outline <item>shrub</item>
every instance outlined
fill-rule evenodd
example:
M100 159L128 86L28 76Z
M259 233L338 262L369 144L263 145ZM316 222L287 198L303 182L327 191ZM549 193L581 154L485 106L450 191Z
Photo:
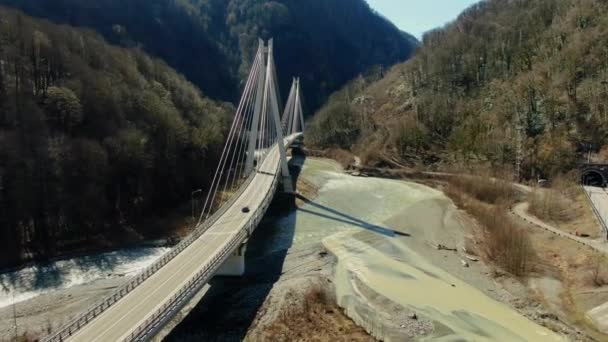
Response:
M510 273L517 276L525 276L532 268L532 261L534 257L533 249L527 233L521 228L516 225L508 216L505 209L500 207L488 208L480 206L474 209L476 218L482 223L485 228L485 239L486 253L488 257Z
M513 187L507 182L503 180L486 176L464 176L462 177L456 177L451 180L450 183L461 191L468 194L478 200L490 204L496 204L507 205L512 203L515 198L515 193Z
M588 278L590 283L588 284L596 287L600 287L604 286L608 284L608 278L606 275L606 257L599 252L590 258L589 263L589 274Z
M529 195L529 212L535 216L542 220L549 220L561 222L569 222L575 219L578 215L577 211L574 205L573 201L554 190L545 189L545 190L537 189Z
M465 177L464 180L453 178L444 192L451 198L463 209L476 219L482 227L484 232L484 255L504 270L518 277L522 277L528 274L533 268L535 256L534 250L526 231L517 225L509 216L505 204L511 202L513 195L511 186L505 187L506 182L479 179L476 183L474 177ZM487 203L500 203L500 205L491 205Z

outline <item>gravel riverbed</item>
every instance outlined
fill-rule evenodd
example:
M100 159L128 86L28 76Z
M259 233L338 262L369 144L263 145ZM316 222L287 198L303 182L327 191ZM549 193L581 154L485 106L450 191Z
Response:
M354 177L345 174L338 164L329 160L308 158L294 164L302 169L299 177L318 188L317 196L305 193L299 200L300 206L294 211L269 216L256 231L248 246L246 275L241 278L216 278L205 289L206 293L189 306L189 316L173 321L174 330L163 335L166 341L233 340L264 340L264 330L275 322L279 311L299 301L297 290L319 282L336 295L335 299L346 315L376 338L389 341L406 341L414 338L448 340L511 340L558 341L566 339L541 326L543 309L528 300L525 287L511 280L495 281L492 268L466 258L463 248L471 240L472 224L441 192L418 184L395 180ZM67 320L107 294L125 280L125 276L57 290L20 303L17 310L20 331L42 332ZM11 306L0 309L0 339L11 340L12 310ZM348 326L346 320L331 320Z

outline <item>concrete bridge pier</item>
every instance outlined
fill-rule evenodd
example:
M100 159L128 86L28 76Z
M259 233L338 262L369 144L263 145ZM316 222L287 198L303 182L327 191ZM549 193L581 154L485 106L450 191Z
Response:
M247 246L247 240L245 240L236 250L224 263L220 268L216 274L218 276L224 276L239 277L244 275L245 271L245 254Z
M285 176L281 178L282 193L290 195L295 195L295 186L293 180L291 176Z

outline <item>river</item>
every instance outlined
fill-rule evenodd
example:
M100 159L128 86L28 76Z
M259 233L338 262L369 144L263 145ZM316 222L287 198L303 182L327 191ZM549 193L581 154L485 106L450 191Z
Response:
M395 180L355 177L344 174L337 163L327 160L309 158L304 162L300 176L315 184L319 194L298 209L266 222L258 243L250 243L248 254L267 255L294 247L303 248L308 244L322 243L338 259L334 281L338 302L351 318L378 336L382 335L364 314L364 307L381 318L382 308L365 296L363 286L405 309L415 312L421 319L433 322L434 330L421 340L446 341L561 341L561 337L527 319L511 308L491 298L477 287L490 287L492 280L477 278L470 269L460 266L460 259L446 254L440 256L427 244L439 242L456 246L462 246L462 226L456 218L456 208L441 192L418 184ZM167 251L163 248L146 248L113 252L100 255L59 261L46 265L32 267L0 275L0 284L9 292L0 293L0 308L12 304L13 296L17 302L33 298L40 294L67 288L100 279L128 276L148 265ZM449 267L438 267L439 261L452 267L453 272L446 271Z
M370 324L370 317L364 317L362 307L375 305L363 297L365 292L357 288L358 281L381 296L433 322L434 332L421 340L449 341L563 341L561 337L534 323L506 305L495 300L458 277L435 265L428 254L435 253L429 244L440 242L446 245L462 246L462 228L456 217L456 208L441 192L418 184L404 181L355 177L344 174L336 163L327 160L307 159L301 174L320 188L316 199L277 221L275 230L289 232L288 226L294 225L292 245L299 246L320 241L338 258L335 279L338 302L354 320L363 325ZM457 257L452 264L456 274L465 273ZM475 278L475 282L483 286L492 280ZM279 235L275 248L285 247L280 242L286 240ZM474 279L474 275L463 275L462 279ZM373 321L368 327L368 331L375 329ZM422 250L433 251L420 255ZM381 316L373 310L375 316Z
M143 248L125 249L94 255L59 260L53 262L29 266L16 271L0 274L0 308L34 298L42 294L69 288L103 279L124 277L132 275L149 265L170 249L161 247L159 248Z

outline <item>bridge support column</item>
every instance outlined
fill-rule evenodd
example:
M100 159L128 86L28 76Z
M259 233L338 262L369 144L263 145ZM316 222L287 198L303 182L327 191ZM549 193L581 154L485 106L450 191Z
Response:
M247 244L246 246L247 241L244 241L239 247L224 263L220 268L216 274L218 276L226 276L239 277L244 275L245 271L245 255Z

